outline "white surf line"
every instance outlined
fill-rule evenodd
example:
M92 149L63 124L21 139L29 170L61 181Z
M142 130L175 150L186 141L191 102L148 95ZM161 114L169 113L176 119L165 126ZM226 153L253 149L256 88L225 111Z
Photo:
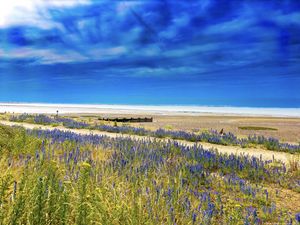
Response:
M287 164L288 164L290 160L294 159L298 159L300 163L299 157L300 159L299 154L295 155L285 152L280 152L255 148L242 148L238 146L227 146L214 144L203 142L197 142L197 143L201 145L206 149L217 149L219 153L234 154L238 154L236 155L242 154L256 157L260 158L260 157L264 160L274 160L272 159L279 160ZM83 129L76 129L66 128L61 126L55 127L44 125L26 123L22 123L7 121L0 121L1 124L11 126L17 125L18 126L22 126L27 129L32 129L53 130L58 129L64 131L68 131L79 134L85 134L104 135L110 137L129 137L138 140L152 139L168 141L166 140L174 140L183 145L193 146L196 142L191 142L182 140L178 140L167 138L160 138L128 134L112 133L103 131Z
M207 115L248 116L253 117L257 116L268 117L291 117L300 118L300 108L269 108L247 107L218 106L174 105L116 105L94 104L61 104L39 103L0 103L0 112L31 113L39 113L56 114L57 110L61 113L99 113L128 114L144 114L167 115Z

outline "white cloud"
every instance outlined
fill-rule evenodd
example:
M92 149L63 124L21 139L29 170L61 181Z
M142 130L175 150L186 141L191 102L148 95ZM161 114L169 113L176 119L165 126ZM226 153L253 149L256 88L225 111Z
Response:
M142 4L142 2L140 1L123 1L119 3L118 2L116 9L119 16L124 15L132 8L138 5Z
M2 55L6 56L1 58L14 59L22 59L35 58L39 61L37 62L43 64L62 63L65 63L77 61L78 62L82 61L86 61L88 58L74 51L64 51L63 53L48 49L44 49L24 48L15 48L17 49L7 51L7 52L4 51L5 54Z
M69 7L80 4L88 4L91 2L88 0L31 0L0 0L0 28L8 27L14 25L29 25L27 24L33 25L37 27L44 28L48 28L55 25L41 15L41 13L45 7Z
M242 18L238 18L214 25L210 26L204 30L204 33L207 34L212 34L227 33L231 34L233 32L238 32L243 31L248 27L252 25L254 21L252 18L240 17Z
M100 48L95 47L91 50L89 52L90 55L98 59L102 59L108 57L114 56L118 56L127 52L127 49L123 46L116 46L118 47L106 48Z

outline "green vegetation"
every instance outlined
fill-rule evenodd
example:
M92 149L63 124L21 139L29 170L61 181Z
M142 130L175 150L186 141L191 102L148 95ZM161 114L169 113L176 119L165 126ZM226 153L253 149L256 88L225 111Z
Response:
M265 127L251 126L241 126L243 127L238 127L239 129L244 130L252 130L256 131L261 130L267 130L276 131L279 129L275 128Z
M0 119L3 120L8 120L10 116L8 113L0 113Z
M9 127L5 126L0 126L0 153L3 157L4 154L8 154L13 155L11 154L28 153L33 153L41 146L42 142L41 140L35 137L26 135L26 131L24 129L16 127L13 129Z
M0 162L0 224L109 224L214 224L255 224L274 223L285 224L292 221L296 224L300 207L296 200L283 197L288 193L296 198L300 196L299 180L300 176L298 163L293 161L293 168L288 168L280 162L264 162L258 159L245 156L223 155L217 152L205 150L200 146L188 147L173 142L145 141L132 140L128 138L111 138L93 135L80 135L69 132L35 130L29 131L16 127L0 126L1 147L2 158Z
M164 129L169 130L173 130L174 129L172 125L166 125L164 128Z

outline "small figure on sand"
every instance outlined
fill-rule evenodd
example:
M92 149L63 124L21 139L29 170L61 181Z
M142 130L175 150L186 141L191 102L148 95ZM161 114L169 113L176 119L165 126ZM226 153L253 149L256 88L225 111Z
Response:
M219 133L221 135L225 134L224 133L223 127Z

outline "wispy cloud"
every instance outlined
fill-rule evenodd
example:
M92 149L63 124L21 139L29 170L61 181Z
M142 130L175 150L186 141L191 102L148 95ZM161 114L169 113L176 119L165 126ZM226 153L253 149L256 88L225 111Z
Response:
M203 1L188 3L173 1L144 1L117 1L113 2L97 1L32 1L26 0L20 4L8 4L1 7L4 12L7 8L9 12L2 16L0 25L1 51L6 51L6 57L16 58L15 50L31 48L32 57L39 57L39 63L49 63L93 61L103 60L114 57L132 57L143 58L152 54L156 56L177 54L183 52L178 57L201 56L206 47L210 54L213 50L217 59L226 63L225 57L228 45L234 49L236 45L246 48L248 44L260 51L261 43L269 42L269 47L278 46L277 51L269 52L271 57L277 54L282 54L279 49L283 42L287 51L291 48L300 30L299 14L296 10L298 6L297 2L288 4L284 3L268 4L255 1ZM261 11L268 7L268 14ZM244 53L236 49L236 55ZM202 47L203 51L192 50L192 48L198 49ZM254 54L252 59L256 59L258 55ZM56 61L54 55L60 55ZM205 62L210 60L211 56L207 57ZM30 57L25 52L23 57ZM69 60L61 60L66 57Z
M292 74L300 70L300 1L265 1L251 0L231 1L225 0L173 1L169 0L159 1L100 1L84 0L80 1L64 0L51 1L39 0L35 1L23 0L21 1L3 1L0 11L0 68L16 65L41 71L51 76L55 73L66 72L70 75L80 73L89 75L96 74L109 77L188 77L193 80L197 76L200 82L210 78L214 80L226 74L235 78L253 76L253 71L263 67L266 74L272 72L274 76L283 76L282 71Z

